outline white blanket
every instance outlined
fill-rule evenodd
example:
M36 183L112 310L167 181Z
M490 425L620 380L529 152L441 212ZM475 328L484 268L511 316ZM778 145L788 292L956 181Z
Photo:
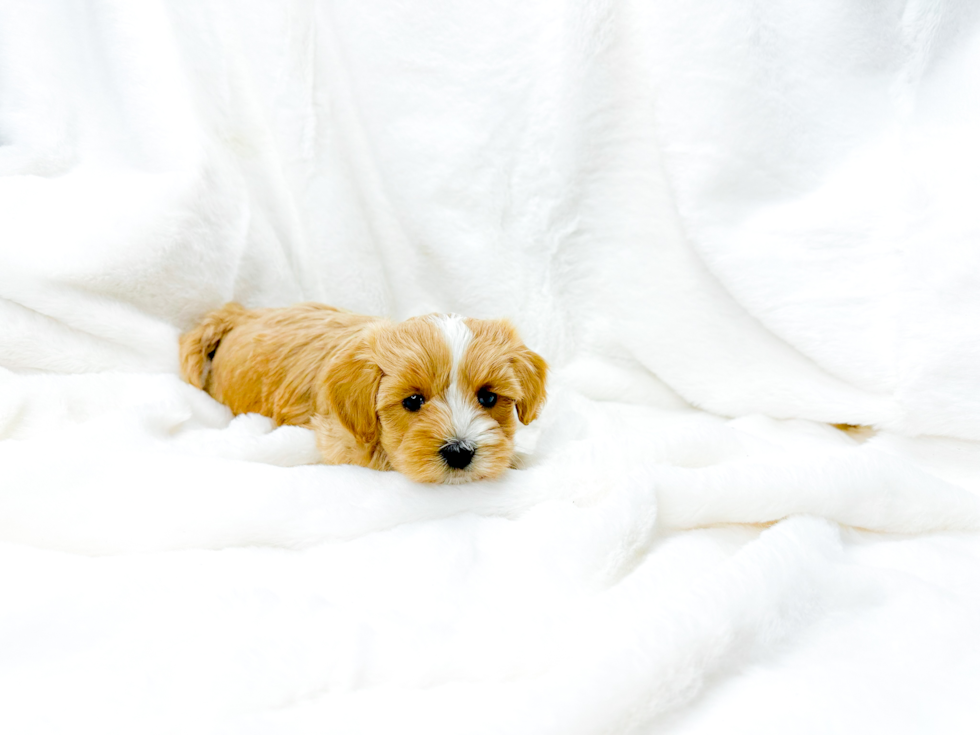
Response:
M980 6L967 0L783 2L579 0L461 2L4 0L0 16L0 730L6 733L397 733L519 735L751 733L974 733L980 731L980 101ZM493 482L454 487L415 485L399 474L318 465L311 433L254 415L236 416L176 377L176 336L204 312L233 298L253 307L315 300L396 318L435 311L510 318L554 368L548 408L518 439L528 465ZM848 435L828 424L874 426Z

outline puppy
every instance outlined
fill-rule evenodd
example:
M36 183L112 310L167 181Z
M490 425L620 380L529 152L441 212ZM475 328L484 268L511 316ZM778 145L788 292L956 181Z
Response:
M280 423L312 428L325 464L353 464L380 470L397 470L415 481L453 484L496 477L511 464L516 418L526 425L536 418L546 398L547 362L522 344L513 325L504 320L476 320L453 315L428 315L397 323L314 303L250 310L232 302L209 314L179 341L183 379L230 407L234 413L258 412Z

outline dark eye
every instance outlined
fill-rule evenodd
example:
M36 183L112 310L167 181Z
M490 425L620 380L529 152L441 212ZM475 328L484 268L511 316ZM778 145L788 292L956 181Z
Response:
M490 391L485 388L481 388L477 393L477 397L480 405L488 409L493 407L497 400L497 394Z
M405 409L411 412L416 412L420 410L425 401L424 397L418 394L414 394L402 401L402 404Z

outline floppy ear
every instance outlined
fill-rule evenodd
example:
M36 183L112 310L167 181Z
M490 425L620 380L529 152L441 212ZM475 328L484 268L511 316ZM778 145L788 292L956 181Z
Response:
M358 340L334 358L330 363L325 377L327 402L331 411L348 431L364 444L375 444L379 438L379 428L376 410L376 397L382 373L375 361L372 349L364 341Z
M523 390L523 397L516 402L517 414L521 423L527 425L537 418L538 414L546 399L546 392L545 385L548 366L544 359L534 352L523 346L517 353L513 361L514 370Z

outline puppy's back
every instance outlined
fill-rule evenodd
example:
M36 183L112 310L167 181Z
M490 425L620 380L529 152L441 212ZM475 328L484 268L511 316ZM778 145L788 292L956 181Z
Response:
M304 425L315 411L314 403L318 377L341 348L360 336L364 328L377 318L353 314L324 304L306 303L288 307L249 310L235 303L229 303L205 316L199 325L180 338L181 369L184 379L229 406L234 413L257 412L271 417L281 424Z

